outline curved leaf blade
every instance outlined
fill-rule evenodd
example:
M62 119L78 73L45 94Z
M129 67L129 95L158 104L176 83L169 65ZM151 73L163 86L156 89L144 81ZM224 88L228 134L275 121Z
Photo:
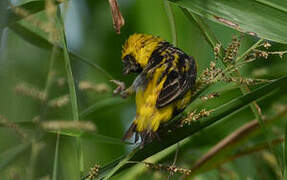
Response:
M6 20L3 26L8 26L14 23L27 17L28 16L32 15L41 11L45 10L46 2L42 0L36 0L38 1L33 1L22 4L15 7L6 9L4 13L6 14ZM21 14L21 15L15 11L15 8L20 9L21 9L27 12L27 14ZM54 3L58 5L61 2L59 2L55 0Z
M251 35L258 36L262 38L274 41L287 44L287 38L286 34L287 28L287 1L279 1L271 0L273 1L259 0L232 0L234 1L226 0L204 0L206 1L198 0L168 0L199 15L215 22L219 23L237 30Z

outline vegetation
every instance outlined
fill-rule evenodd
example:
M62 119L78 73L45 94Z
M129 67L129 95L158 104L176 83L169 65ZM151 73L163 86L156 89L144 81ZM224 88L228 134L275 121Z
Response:
M107 1L21 0L15 1L1 0L0 7L0 100L0 179L62 179L175 179L286 179L286 137L287 97L286 91L287 75L287 35L287 5L286 1L266 0L257 1L253 0L230 1L226 0L167 0ZM197 88L193 95L194 100L184 111L160 130L161 141L155 140L141 148L137 144L120 141L123 135L135 116L134 96L124 100L112 94L116 86L109 80L118 79L130 85L135 76L122 76L121 48L128 36L136 32L160 36L196 58L198 70Z

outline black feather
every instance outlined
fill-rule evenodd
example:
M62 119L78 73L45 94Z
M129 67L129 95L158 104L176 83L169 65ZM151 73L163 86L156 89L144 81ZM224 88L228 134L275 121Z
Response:
M176 67L173 66L169 67L174 69L172 70L168 69L164 72L169 72L165 81L163 87L160 92L157 100L156 105L157 108L161 108L173 102L179 98L185 95L186 92L190 89L194 87L196 78L196 67L194 59L183 52L176 48L176 52L171 52L174 53L178 53L179 57L178 62ZM183 71L184 67L186 66L190 67L188 71ZM172 61L170 62L165 62L168 63L172 63Z

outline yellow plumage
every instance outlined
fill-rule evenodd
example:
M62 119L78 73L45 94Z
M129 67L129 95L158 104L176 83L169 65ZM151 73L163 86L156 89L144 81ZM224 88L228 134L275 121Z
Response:
M196 75L196 69L194 59L184 53L184 52L158 37L141 34L135 34L130 36L123 47L122 58L124 65L124 73L127 74L131 72L139 73L132 86L122 92L123 97L136 91L136 104L137 108L135 117L132 125L128 131L124 139L130 138L133 133L139 133L144 141L157 131L161 124L169 120L178 112L183 110L190 102L195 81Z
M148 63L149 58L154 50L158 45L159 42L163 41L162 39L154 36L148 35L138 34L134 34L130 36L123 47L122 56L122 60L126 55L130 54L133 55L138 63L143 67L147 65Z
M152 79L148 84L145 90L140 89L136 93L136 104L137 108L136 115L134 122L137 126L137 130L138 132L142 132L148 130L150 130L154 132L158 129L160 124L169 120L172 116L173 112L175 109L175 107L182 108L180 107L185 107L190 101L191 95L191 91L188 92L183 98L168 105L162 108L158 109L156 106L156 101L158 97L159 93L162 88L163 84L165 81L166 77L164 77L161 82L157 84L157 82L161 74L163 73L164 69L162 68L158 68L155 72L155 73Z

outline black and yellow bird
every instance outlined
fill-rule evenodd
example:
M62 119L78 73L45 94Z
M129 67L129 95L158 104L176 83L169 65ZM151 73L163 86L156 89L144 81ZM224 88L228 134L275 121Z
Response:
M133 34L128 38L123 47L122 54L122 61L124 65L123 74L128 74L131 72L139 74L130 87L120 92L122 97L126 97L135 92L136 94L136 115L132 124L126 133L123 139L125 140L131 138L132 134L136 134L136 142L138 139L138 135L140 135L143 144L154 137L161 124L167 122L178 113L182 111L191 101L192 92L194 91L197 72L194 58L188 55L178 48L174 47L168 42L158 37L144 34Z

